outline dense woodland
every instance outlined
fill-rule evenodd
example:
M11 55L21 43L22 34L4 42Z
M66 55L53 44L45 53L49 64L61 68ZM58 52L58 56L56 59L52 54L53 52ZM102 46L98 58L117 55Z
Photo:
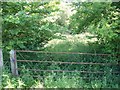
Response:
M71 52L94 53L101 53L108 54L117 55L117 57L97 57L82 55L84 56L76 55L54 55L48 56L37 54L32 53L32 54L25 53L21 53L21 55L25 57L25 59L41 59L57 61L73 61L98 62L104 61L104 63L119 63L120 60L118 55L120 54L120 2L70 2L68 3L57 0L51 0L47 2L1 2L2 26L2 45L4 56L4 62L7 62L3 75L3 82L2 87L7 87L5 88L13 87L17 88L22 87L36 87L45 88L43 87L52 88L120 88L119 74L112 74L108 73L100 76L96 74L91 74L87 76L91 79L86 81L87 80L82 79L83 74L75 73L62 73L64 74L56 73L34 73L34 74L29 71L24 70L20 72L24 75L20 77L14 77L11 75L9 63L9 52L11 49L18 50L35 50L51 52ZM69 67L66 65L49 64L45 64L41 65L32 63L30 66L34 68L43 69L58 69L60 70L65 68L67 70L79 70L83 69L88 70L95 70L99 69L102 71L108 71L108 72L113 70L118 71L120 70L119 65L116 67L108 66L110 67L94 66L87 66L83 65L83 66L72 65ZM43 80L31 77L35 74L45 76ZM29 64L21 63L17 65L25 68L29 66ZM17 58L21 58L20 54L19 53ZM29 77L26 75L32 75ZM97 79L101 77L103 79ZM92 78L97 77L94 79Z

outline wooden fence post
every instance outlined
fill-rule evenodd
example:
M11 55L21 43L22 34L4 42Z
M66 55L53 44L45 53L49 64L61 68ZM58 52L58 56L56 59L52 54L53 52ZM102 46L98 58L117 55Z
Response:
M2 49L0 47L0 88L2 84L2 76L3 64L3 58Z
M16 57L16 51L15 50L11 50L10 53L10 58L11 66L11 70L13 75L18 76L17 64Z

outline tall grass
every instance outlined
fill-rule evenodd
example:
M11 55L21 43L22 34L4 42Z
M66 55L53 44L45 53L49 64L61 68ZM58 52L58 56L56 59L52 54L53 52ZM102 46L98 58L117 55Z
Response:
M90 79L85 79L79 76L79 74L69 74L61 73L63 74L50 73L43 78L45 79L38 77L40 78L33 78L33 76L27 76L30 75L28 71L26 76L26 74L25 72L23 76L15 77L12 76L12 75L7 72L6 71L3 75L3 81L2 88L92 88L90 89L95 88L120 88L119 83L115 81L117 79L112 75L108 74L103 77L104 78L98 79L94 79L88 78Z

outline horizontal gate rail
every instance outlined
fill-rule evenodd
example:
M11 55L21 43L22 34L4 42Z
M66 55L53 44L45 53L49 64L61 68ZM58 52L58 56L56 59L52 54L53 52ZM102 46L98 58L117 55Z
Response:
M93 53L95 54L91 53L85 53L73 52L51 52L41 51L37 51L25 50L16 50L16 52L32 52L41 53L54 54L76 54L85 55L89 55L102 56L120 56L120 54L99 54Z
M43 63L53 63L66 64L76 64L89 65L120 65L119 63L99 63L85 62L64 62L56 61L58 62L54 61L45 61L31 60L17 60L17 62L34 62L38 63L36 62Z
M41 72L73 72L86 73L91 73L95 74L96 73L100 74L109 73L120 73L120 72L106 72L98 71L94 72L90 71L84 71L72 70L44 70L32 69L25 69L28 70ZM17 68L17 70L23 70L21 68Z
M31 63L35 64L33 63L41 63L39 64L43 63L54 64L52 63L57 64L64 64L75 65L73 64L78 65L97 65L108 66L117 65L118 68L120 65L120 63L118 63L118 60L115 62L107 62L109 63L105 62L97 62L99 63L95 62L93 62L89 61L91 62L78 61L74 62L76 61L57 61L53 60L55 61L51 60L50 62L49 58L47 62L47 60L43 61L45 60L29 60L24 58L24 61L23 59L21 60L22 59L18 60L16 57L16 53L18 52L25 53L23 52L30 53L36 53L49 54L47 55L52 54L59 54L57 55L62 54L71 54L69 55L74 54L72 55L76 54L79 55L83 55L98 56L102 56L100 57L105 56L113 56L111 57L115 56L115 57L117 56L116 60L117 59L118 59L118 58L120 55L120 54L104 54L88 53L72 52L53 52L39 51L23 50L12 50L15 52L14 57L15 55L14 61L15 59L16 63L18 62L29 63L27 64ZM18 67L14 67L14 70L18 71L19 70L27 70L35 72L70 72L68 73L73 72L79 73L94 74L111 74L109 73L114 74L120 74L120 73L117 69L117 71L110 71L112 70L108 71L106 71L102 70L104 71L98 70L99 71L95 70L96 71L92 70L94 71L90 70L92 71L77 70L64 70L66 69L60 70L53 70L45 69L45 71L43 67L43 69L39 69L31 67L24 68Z

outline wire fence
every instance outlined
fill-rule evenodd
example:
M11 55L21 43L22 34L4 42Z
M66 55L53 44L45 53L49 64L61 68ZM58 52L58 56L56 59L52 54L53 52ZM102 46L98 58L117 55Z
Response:
M103 76L109 74L119 76L120 72L119 67L120 67L119 58L120 55L106 54L81 53L77 52L51 52L39 51L21 50L14 50L14 52L11 59L13 62L11 66L12 72L14 75L18 75L21 76L25 74L25 70L30 72L30 75L35 76L33 77L42 76L48 75L48 73L57 73L57 75L60 75L60 73L68 74L73 75L77 74L81 76L81 77L85 77L88 78L92 76L94 78L105 77Z

